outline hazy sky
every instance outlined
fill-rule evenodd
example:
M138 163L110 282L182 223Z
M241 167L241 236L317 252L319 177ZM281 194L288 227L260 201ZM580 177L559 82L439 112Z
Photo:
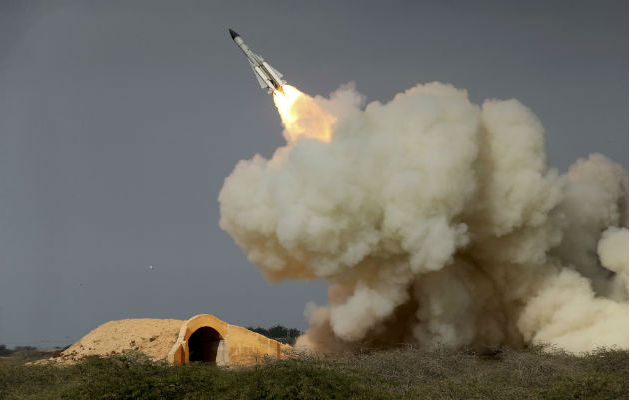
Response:
M267 326L278 323L303 329L307 326L302 314L306 301L325 302L326 290L322 283L267 283L226 233L219 229L218 192L237 161L259 153L268 158L283 141L280 122L270 96L260 89L245 59L228 35L229 26L239 32L250 46L284 74L288 82L310 94L326 95L342 84L353 80L367 99L384 101L419 82L444 81L466 89L475 103L487 98L517 98L532 109L546 126L549 163L563 170L577 158L598 151L628 166L628 1L271 1L2 1L0 10L0 344L49 346L69 344L100 324L113 319L144 317L186 318L199 313L211 313L233 324Z

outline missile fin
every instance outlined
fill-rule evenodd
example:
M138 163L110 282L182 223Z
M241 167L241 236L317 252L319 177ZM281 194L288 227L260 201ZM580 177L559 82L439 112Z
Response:
M284 75L270 65L268 63L269 68L276 74L278 78L282 78L283 76Z
M267 83L260 77L256 71L256 70L253 69L254 74L261 88L265 88L268 87Z

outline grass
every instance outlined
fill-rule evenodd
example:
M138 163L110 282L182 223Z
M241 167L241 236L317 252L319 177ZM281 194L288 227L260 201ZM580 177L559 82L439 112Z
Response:
M361 354L350 354L316 358L307 357L271 362L250 368L224 369L201 363L173 367L150 361L138 353L106 358L90 357L72 366L28 365L18 360L0 361L0 399L371 399L628 399L628 351L602 350L580 357L560 352L545 353L539 348L522 351L504 351L488 357L469 351L444 350L426 351L407 348Z

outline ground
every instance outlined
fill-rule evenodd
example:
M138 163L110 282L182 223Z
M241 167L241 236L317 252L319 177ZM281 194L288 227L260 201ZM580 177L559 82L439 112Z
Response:
M204 363L194 363L174 367L152 361L138 353L128 353L107 358L90 357L74 365L24 365L24 360L14 359L0 361L0 399L263 399L574 399L628 399L628 351L602 350L581 357L560 352L545 353L539 348L517 351L505 350L482 354L469 350L447 350L423 351L412 347L384 351L329 357L306 357L271 362L248 368L217 368Z

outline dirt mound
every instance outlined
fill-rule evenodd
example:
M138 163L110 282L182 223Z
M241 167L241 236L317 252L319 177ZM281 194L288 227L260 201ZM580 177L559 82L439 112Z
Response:
M178 338L179 331L184 321L173 319L157 319L145 318L143 319L128 319L108 322L97 327L71 346L52 359L59 362L72 362L84 357L93 355L104 356L109 356L130 351L138 351L145 354L153 360L165 360L170 350Z

